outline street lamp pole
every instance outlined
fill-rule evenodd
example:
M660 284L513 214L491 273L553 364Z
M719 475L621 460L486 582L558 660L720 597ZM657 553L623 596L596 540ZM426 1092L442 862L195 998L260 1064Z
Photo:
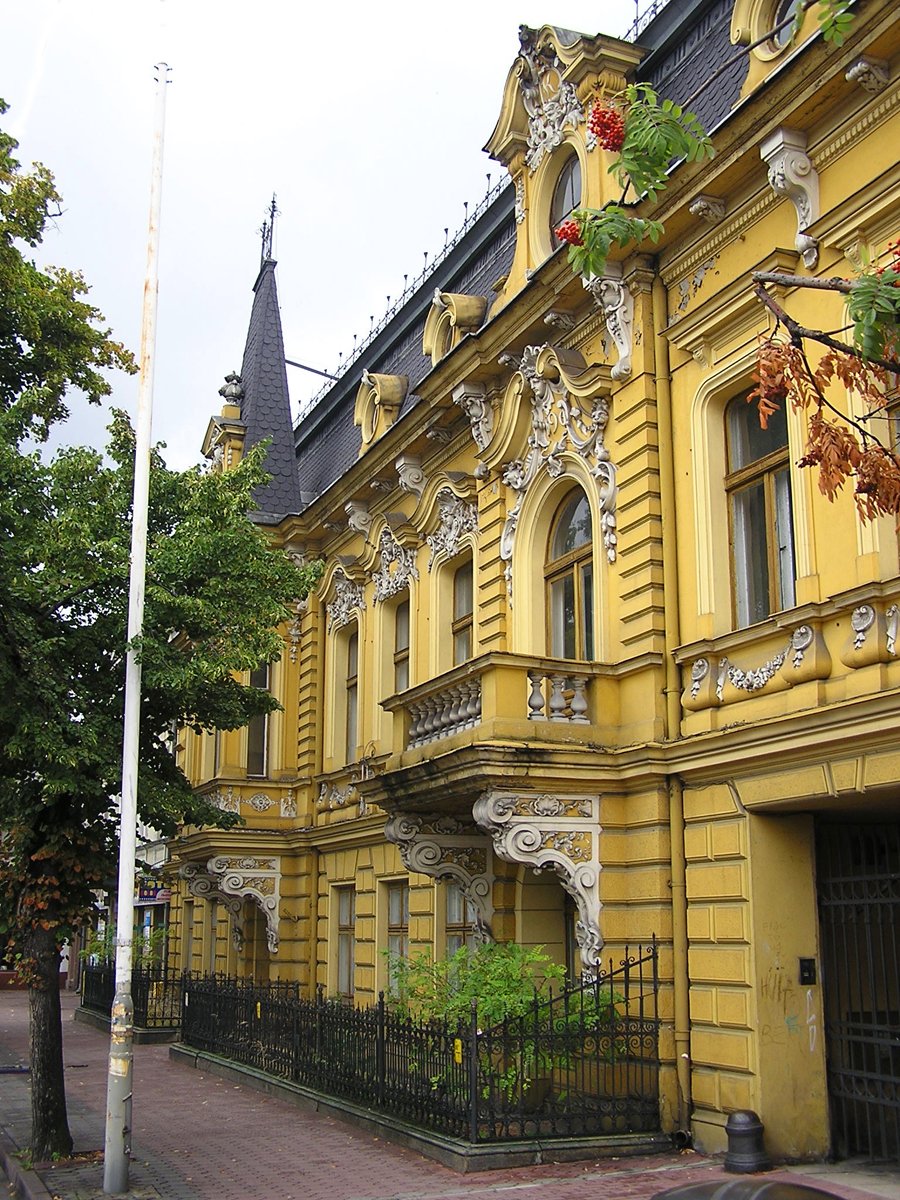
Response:
M138 404L137 408L128 619L123 748L116 929L115 994L111 1012L103 1191L114 1196L128 1191L131 1128L133 1057L133 1006L131 987L137 811L137 789L141 694L141 666L133 646L143 627L152 412L158 285L158 261L166 91L170 68L164 62L156 65L156 103L147 260L142 316Z

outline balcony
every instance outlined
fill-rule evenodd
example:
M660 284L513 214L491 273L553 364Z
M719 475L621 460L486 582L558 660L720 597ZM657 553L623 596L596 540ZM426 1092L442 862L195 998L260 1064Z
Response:
M442 675L381 702L394 717L393 752L408 761L433 754L435 745L450 740L454 745L488 741L541 741L555 743L585 742L611 744L621 741L622 690L634 687L635 677L657 663L648 655L638 661L613 667L594 663L561 660L490 651ZM646 736L652 735L653 718L646 721ZM644 700L644 713L653 707Z

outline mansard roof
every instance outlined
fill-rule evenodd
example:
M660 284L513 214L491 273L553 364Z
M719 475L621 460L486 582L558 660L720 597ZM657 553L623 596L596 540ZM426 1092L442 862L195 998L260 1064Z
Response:
M275 524L286 514L298 512L301 504L300 491L294 454L290 403L280 314L275 277L275 261L267 258L262 264L254 288L254 297L241 371L244 395L241 405L241 418L246 426L245 451L266 439L271 439L264 467L272 478L268 484L256 490L255 498L260 510L252 516L261 524Z

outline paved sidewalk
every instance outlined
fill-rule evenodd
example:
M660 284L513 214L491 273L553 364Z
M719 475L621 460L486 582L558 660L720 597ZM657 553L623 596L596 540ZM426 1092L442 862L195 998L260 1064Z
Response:
M168 1046L135 1046L134 1099L134 1156L130 1170L131 1200L494 1200L504 1191L540 1192L540 1200L584 1200L586 1192L603 1200L646 1200L659 1192L688 1182L731 1179L716 1161L691 1153L529 1167L464 1175L323 1114L303 1110L254 1090L169 1061ZM78 997L63 995L66 1082L70 1128L83 1161L24 1169L17 1152L28 1145L30 1133L29 1075L13 1068L28 1065L27 997L21 992L0 992L0 1159L22 1196L35 1200L98 1200L103 1196L100 1151L103 1145L108 1039L104 1034L71 1019ZM900 1200L900 1173L838 1165L778 1170L763 1177L813 1185L842 1200Z

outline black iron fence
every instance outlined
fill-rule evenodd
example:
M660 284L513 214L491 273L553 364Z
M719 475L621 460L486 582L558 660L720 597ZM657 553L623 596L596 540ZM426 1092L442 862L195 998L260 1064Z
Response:
M182 998L185 974L152 964L133 967L131 978L131 990L134 1009L134 1026L141 1028L177 1028L181 1022ZM111 1011L115 990L115 968L113 963L104 962L97 964L85 964L82 969L81 986L81 1007L108 1017Z
M522 1138L560 1138L628 1132L654 1132L659 1129L658 982L656 942L630 951L596 979L542 1001L536 997L528 1013L490 1028L481 1028L475 1007L469 1020L456 1026L397 1014L382 995L376 1005L359 1009L327 998L303 999L294 984L262 984L219 977L183 977L182 1040L189 1045L331 1095L394 1114L411 1123L476 1143Z

